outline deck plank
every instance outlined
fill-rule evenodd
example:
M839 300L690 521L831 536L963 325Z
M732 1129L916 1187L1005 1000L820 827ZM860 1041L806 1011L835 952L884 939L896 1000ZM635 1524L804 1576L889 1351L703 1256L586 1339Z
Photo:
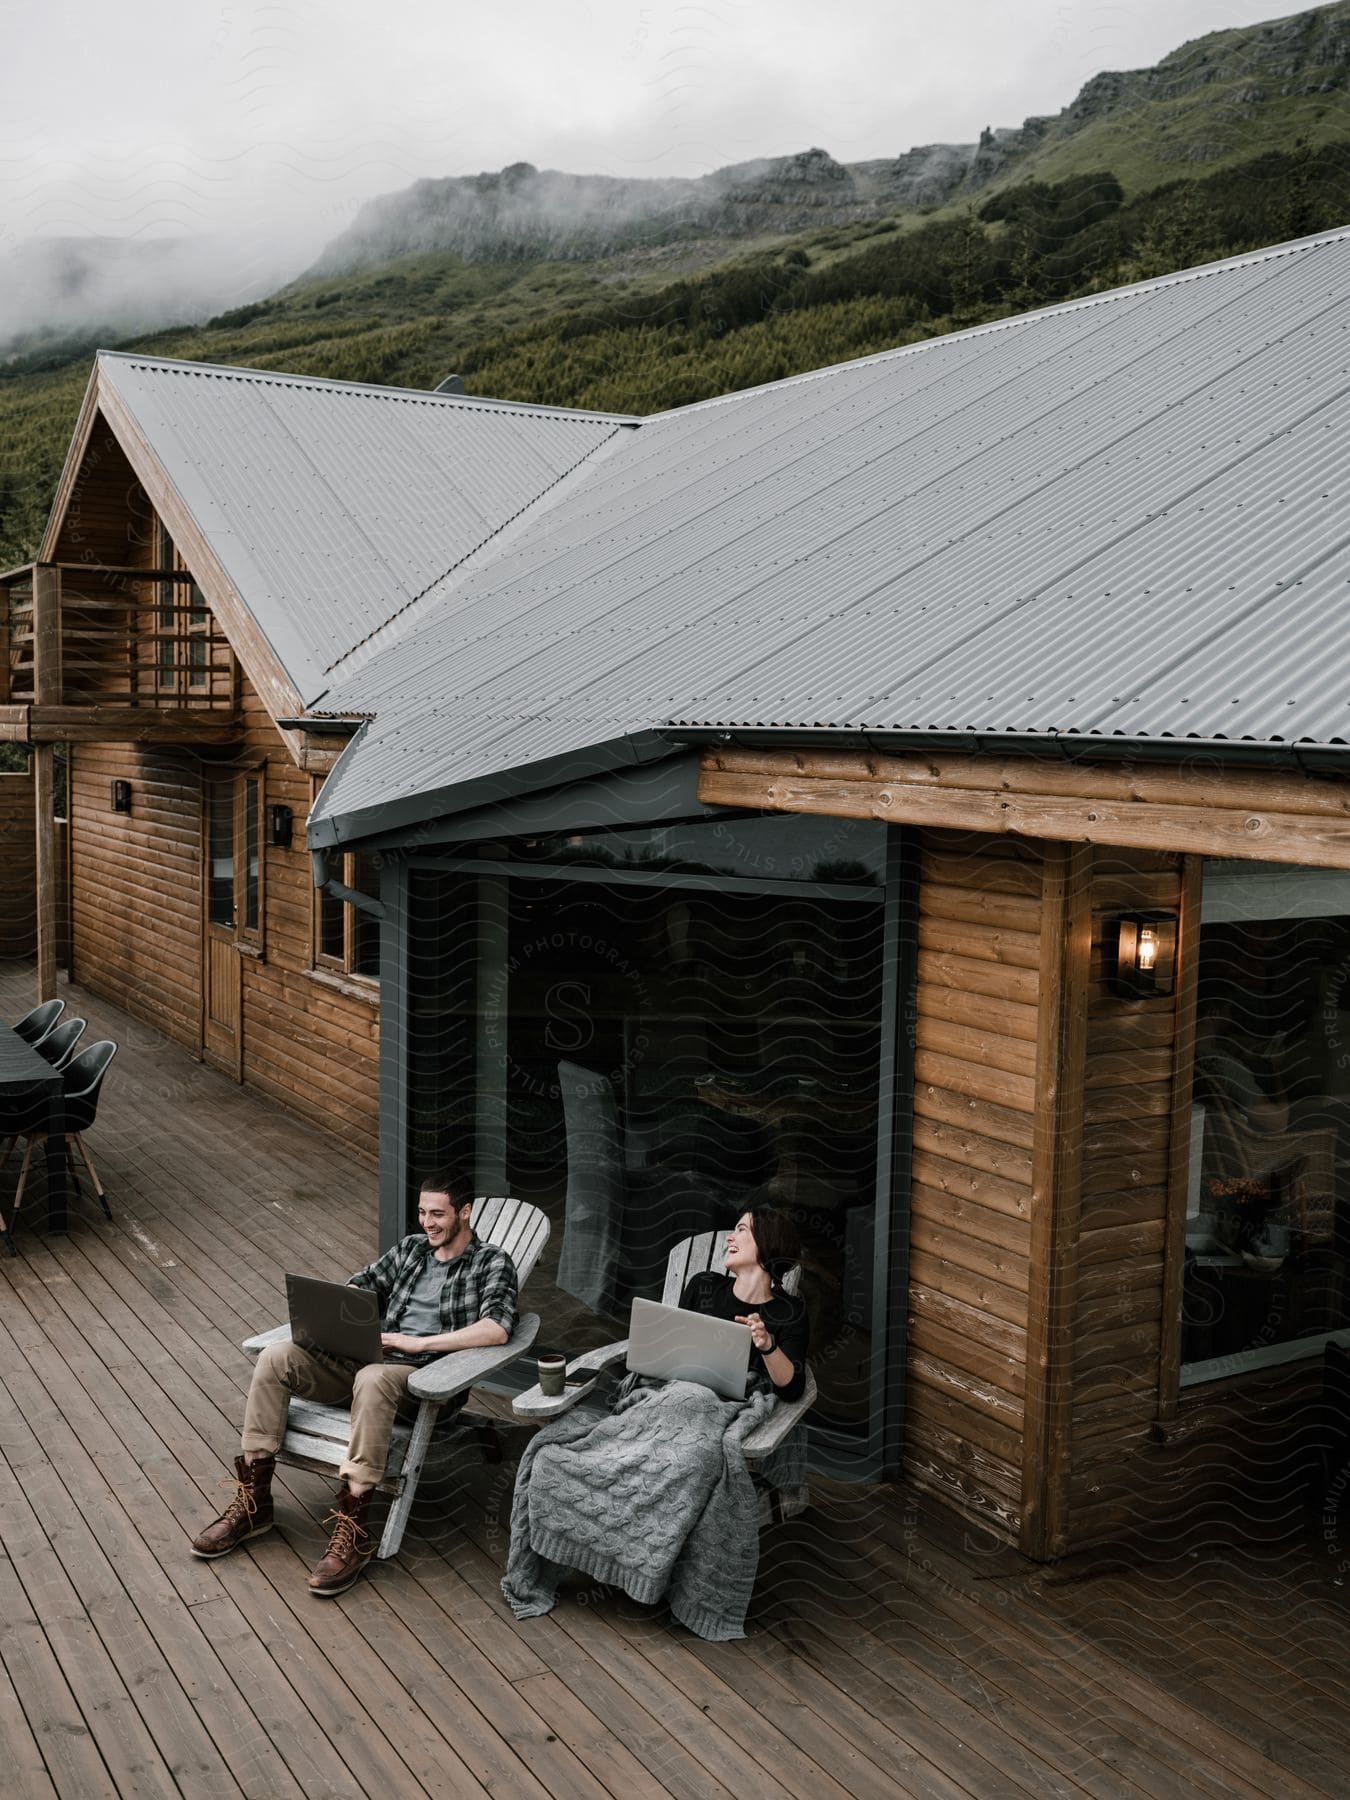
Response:
M231 1558L204 1564L188 1555L190 1537L218 1508L237 1442L250 1366L239 1340L281 1316L287 1268L343 1277L375 1251L375 1172L328 1136L226 1080L90 994L70 988L67 1001L122 1046L90 1143L115 1211L110 1225L82 1193L67 1237L46 1237L39 1177L0 1279L0 1785L35 1800L117 1800L124 1795L295 1800L478 1800L487 1793L533 1800L1015 1800L1019 1797L1312 1800L1350 1790L1350 1756L1339 1729L1350 1690L1343 1654L1345 1615L1309 1545L1254 1543L1198 1565L1182 1553L1043 1570L903 1490L818 1484L811 1512L768 1537L746 1641L704 1646L672 1624L666 1612L578 1582L548 1617L517 1623L500 1595L514 1467L529 1433L507 1422L504 1462L490 1467L464 1442L428 1473L402 1552L333 1603L304 1591L333 1490L324 1479L287 1469L277 1479L278 1529ZM15 1018L31 1004L22 969L0 968L0 1014Z

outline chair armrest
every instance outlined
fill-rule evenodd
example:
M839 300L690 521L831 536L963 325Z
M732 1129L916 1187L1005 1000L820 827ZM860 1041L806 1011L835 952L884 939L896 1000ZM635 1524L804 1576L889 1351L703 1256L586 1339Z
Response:
M796 1401L780 1403L766 1421L758 1427L743 1441L742 1452L748 1458L758 1459L767 1456L778 1447L816 1401L817 1389L814 1377L808 1368L806 1375L806 1385L803 1393Z
M409 1380L408 1391L415 1399L442 1402L467 1391L497 1370L509 1364L532 1346L539 1328L539 1315L521 1314L512 1335L505 1344L453 1351L414 1371Z
M546 1396L537 1384L514 1397L511 1410L516 1417L534 1420L547 1420L565 1414L591 1393L595 1385L594 1379L575 1385L568 1385L561 1396ZM568 1365L568 1377L581 1373L591 1373L597 1378L610 1365L627 1355L628 1340L623 1340L585 1353Z
M245 1340L241 1346L245 1353L255 1357L273 1343L289 1342L292 1334L290 1324L286 1323Z

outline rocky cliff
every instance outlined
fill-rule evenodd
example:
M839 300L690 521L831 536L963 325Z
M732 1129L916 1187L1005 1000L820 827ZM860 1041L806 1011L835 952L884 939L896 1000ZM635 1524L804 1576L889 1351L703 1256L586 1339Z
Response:
M330 275L423 251L453 251L468 260L586 259L681 238L746 238L863 221L941 205L1010 178L1061 168L1076 147L1117 172L1127 188L1166 178L1168 164L1213 163L1248 153L1254 115L1287 112L1291 102L1344 93L1350 64L1350 0L1247 28L1211 34L1180 47L1151 69L1098 73L1058 115L1028 118L1017 128L984 128L973 142L916 146L890 159L843 165L822 149L730 166L700 178L631 179L569 174L518 162L498 172L428 180L365 205L349 230L329 245L311 274ZM1350 136L1350 115L1338 127Z

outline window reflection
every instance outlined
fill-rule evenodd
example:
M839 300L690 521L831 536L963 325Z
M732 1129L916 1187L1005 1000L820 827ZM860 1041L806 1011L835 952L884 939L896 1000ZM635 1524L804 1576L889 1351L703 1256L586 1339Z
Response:
M1207 867L1201 938L1187 1227L1183 1361L1205 1376L1286 1358L1302 1339L1313 1354L1328 1334L1350 1326L1350 1198L1344 1173L1350 1142L1350 877L1323 871L1217 864Z
M723 885L711 890L551 876L421 875L425 916L439 921L438 947L412 971L413 1146L419 1166L474 1148L480 1186L534 1200L550 1214L554 1233L529 1300L543 1315L543 1337L576 1349L620 1335L633 1296L660 1297L668 1253L683 1237L728 1226L754 1197L787 1206L803 1236L803 1294L813 1315L812 1354L823 1420L860 1432L868 1421L883 925L880 887L851 898ZM854 835L850 857L861 869L881 868L884 826ZM807 869L820 864L814 840L800 852Z

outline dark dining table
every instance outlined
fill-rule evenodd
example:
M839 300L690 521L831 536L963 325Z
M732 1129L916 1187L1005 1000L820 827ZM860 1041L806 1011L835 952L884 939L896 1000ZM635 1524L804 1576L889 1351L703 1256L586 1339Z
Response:
M63 1088L63 1077L30 1045L8 1026L0 1026L0 1105L7 1114L26 1110L26 1102L32 1102L34 1120L41 1119L44 1110L59 1119L59 1103ZM48 1230L62 1232L67 1229L66 1137L48 1132L46 1148ZM13 1218L6 1236L12 1236Z

